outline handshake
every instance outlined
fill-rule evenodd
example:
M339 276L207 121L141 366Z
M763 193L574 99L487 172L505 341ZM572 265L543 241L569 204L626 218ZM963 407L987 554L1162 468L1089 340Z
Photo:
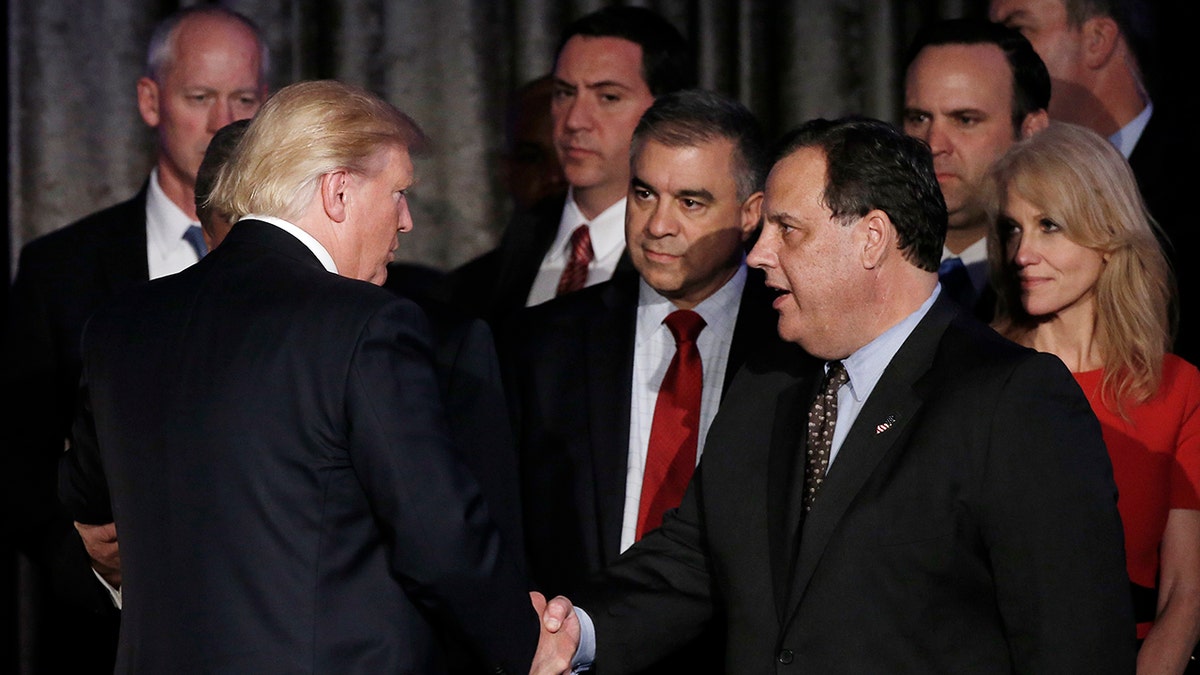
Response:
M581 633L581 625L571 602L566 597L558 596L548 602L540 592L532 591L530 595L533 606L540 618L541 624L537 649L530 671L530 675L560 675L573 672L572 664L580 643Z

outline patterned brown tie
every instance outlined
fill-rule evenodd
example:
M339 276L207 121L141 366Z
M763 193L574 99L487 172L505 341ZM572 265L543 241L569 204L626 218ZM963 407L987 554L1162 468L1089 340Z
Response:
M823 385L809 412L803 499L803 510L806 515L812 507L822 484L828 466L837 415L838 393L839 388L848 381L848 375L840 360L829 363L823 382Z
M556 289L556 296L582 289L586 284L588 267L594 256L588 225L584 224L577 227L572 233L570 240L571 250L569 259L563 271Z

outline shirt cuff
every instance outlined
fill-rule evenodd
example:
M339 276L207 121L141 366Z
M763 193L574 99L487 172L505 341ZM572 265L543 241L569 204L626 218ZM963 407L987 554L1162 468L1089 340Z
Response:
M121 590L113 587L93 568L91 568L93 573L99 581L109 593L112 603L118 610L122 609L122 597Z
M596 647L595 628L590 616L580 607L573 607L580 624L580 639L578 648L571 664L571 673L579 673L589 670L594 663Z

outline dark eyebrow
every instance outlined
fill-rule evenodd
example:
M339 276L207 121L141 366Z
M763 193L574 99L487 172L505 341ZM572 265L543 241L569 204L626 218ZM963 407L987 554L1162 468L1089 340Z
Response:
M764 219L769 222L786 225L794 227L799 223L798 219L791 215L785 212L774 212L766 214Z
M706 189L701 188L699 189L687 189L681 190L674 196L678 199L688 198L711 202L715 200L714 196Z
M657 194L656 190L648 184L636 176L631 176L631 187L643 189L653 193Z
M632 87L620 82L608 80L592 83L586 83L584 86L589 89L595 89L612 87L630 91Z
M582 87L591 90L605 88L616 88L627 91L632 91L633 87L627 84L617 81L609 80L603 80L598 82L593 82L583 83ZM555 86L566 89L575 90L580 88L576 85L556 77L554 81Z

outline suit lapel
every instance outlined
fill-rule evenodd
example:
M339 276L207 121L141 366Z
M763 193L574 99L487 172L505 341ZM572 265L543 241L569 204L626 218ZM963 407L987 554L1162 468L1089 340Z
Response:
M594 444L591 450L593 463L602 562L606 565L619 556L628 456L634 339L636 329L637 289L637 275L617 275L605 289L599 311L590 313L582 328L581 340L585 347L584 357L590 433L585 435Z
M884 456L906 437L924 402L924 396L915 386L929 370L944 331L955 314L951 301L942 296L934 305L894 356L857 417L823 483L819 497L804 521L789 594L787 616L793 617L829 541L852 502L875 471Z
M729 387L739 368L743 365L750 354L773 342L781 342L777 332L778 313L771 306L772 295L768 294L764 283L762 270L747 268L747 275L739 305L738 313L730 347L722 390L722 397Z
M494 308L501 314L516 310L524 306L543 259L556 238L565 202L565 196L556 196L544 200L535 205L528 211L516 214L506 230L498 249L501 255L494 294L498 307Z
M96 244L100 252L96 257L100 262L111 290L118 291L149 281L147 249L146 214L147 182L134 197L113 210L111 218L112 227L105 231L105 236L97 239Z
M776 608L781 624L786 617L788 592L791 585L790 575L795 554L795 541L796 529L801 517L799 506L790 496L798 465L804 459L802 454L806 421L803 414L813 398L817 378L811 374L786 389L777 397L768 461L767 521L773 585L775 589Z

